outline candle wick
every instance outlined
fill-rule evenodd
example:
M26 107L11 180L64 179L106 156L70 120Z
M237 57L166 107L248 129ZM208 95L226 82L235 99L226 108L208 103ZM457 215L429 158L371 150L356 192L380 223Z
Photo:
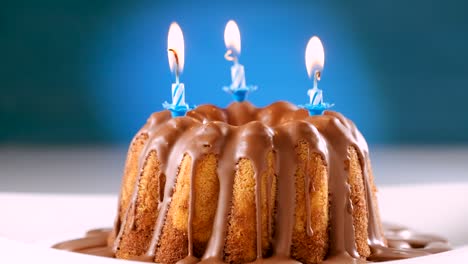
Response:
M318 81L320 81L321 76L321 72L317 70L317 71L314 72L314 77L313 81L314 79L313 87L314 89L318 89Z
M231 61L235 62L233 63L238 63L238 59L237 56L233 56L233 52L232 49L228 49L224 56L226 60Z
M175 67L175 72L176 82L178 85L179 81L179 76L180 72L179 67L179 59L177 53L174 49L168 49L169 52L173 52L172 53L174 57L175 63L176 64Z

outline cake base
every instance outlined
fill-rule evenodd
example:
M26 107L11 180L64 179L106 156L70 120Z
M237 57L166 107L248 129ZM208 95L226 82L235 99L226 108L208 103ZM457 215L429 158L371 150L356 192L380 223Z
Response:
M392 224L383 224L384 232L389 245L373 252L367 261L354 259L348 255L341 255L326 259L323 263L328 263L332 264L339 263L379 262L418 257L452 250L447 240L438 236L418 233L401 226ZM115 256L112 248L107 245L107 240L112 229L109 228L91 230L86 233L85 237L77 239L62 242L53 246L52 248L90 255L114 258ZM291 263L292 259L279 259L271 257L262 260L266 263ZM193 262L199 262L199 259Z

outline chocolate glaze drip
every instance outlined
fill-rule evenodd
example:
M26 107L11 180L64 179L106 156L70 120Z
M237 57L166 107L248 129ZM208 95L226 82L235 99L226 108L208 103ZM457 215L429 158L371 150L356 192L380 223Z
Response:
M356 246L352 212L353 208L348 181L349 174L346 166L350 147L355 148L361 165L368 213L368 243L372 252L370 259L374 261L412 257L446 250L446 241L433 237L412 235L413 242L402 238L401 234L409 231L402 229L390 229L388 243L381 231L380 222L368 168L369 157L367 143L353 123L337 112L328 111L319 116L309 116L306 111L286 102L278 102L264 108L256 108L248 102L232 104L225 109L210 105L204 105L188 112L186 117L171 118L169 111L154 113L137 135L148 135L148 142L141 154L138 171L142 171L149 153L155 152L160 164L161 174L165 176L164 192L159 202L157 217L151 242L146 253L140 260L153 261L156 253L178 173L178 167L185 155L190 155L192 162L191 167L189 209L187 230L188 256L178 263L223 263L223 252L225 245L236 165L240 159L245 158L252 162L255 174L256 226L257 261L276 263L296 262L290 258L294 223L295 187L294 177L297 167L295 147L301 140L307 142L309 155L317 152L326 164L329 174L330 224L330 243L327 263L338 261L353 263L361 260ZM218 160L217 172L220 188L216 213L211 236L201 261L193 255L192 230L194 199L193 178L196 165L207 154L215 154ZM268 258L263 259L261 210L262 192L262 175L267 169L267 155L271 152L275 153L276 163L277 190L272 189L272 179L267 179L267 196L276 190L276 213L273 226L269 218L267 222L267 229L272 242L273 254ZM113 251L118 249L127 220L133 227L139 179L136 179L132 201L121 217L117 217L114 230L116 235ZM306 204L306 229L309 236L313 236L310 205ZM80 243L88 244L79 240L56 245L77 251L74 247ZM306 201L311 201L308 197L311 186L310 177L305 177ZM87 236L91 243L95 237ZM267 200L267 210L272 211ZM428 241L434 241L442 245L432 243Z

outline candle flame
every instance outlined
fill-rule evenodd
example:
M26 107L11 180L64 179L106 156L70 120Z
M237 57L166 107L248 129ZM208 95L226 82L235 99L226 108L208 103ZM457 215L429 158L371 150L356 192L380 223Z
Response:
M308 74L309 77L312 77L313 74L320 78L320 73L323 69L324 65L324 49L321 41L317 36L313 36L309 41L306 48L305 57L305 61Z
M226 25L224 33L224 37L226 48L229 50L231 50L231 54L228 56L232 56L231 55L235 57L239 56L241 51L241 41L240 32L238 27L235 21L231 20L226 24Z
M168 56L169 64L171 71L176 73L176 76L182 72L184 65L184 40L182 31L179 25L174 21L170 26L168 34Z

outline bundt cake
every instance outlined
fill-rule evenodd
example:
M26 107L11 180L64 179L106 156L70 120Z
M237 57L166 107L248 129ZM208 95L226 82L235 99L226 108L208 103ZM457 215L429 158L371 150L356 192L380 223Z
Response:
M111 230L102 229L91 231L83 238L59 243L53 247L88 254L163 263L356 263L406 258L449 250L447 240L434 236L422 235L394 226L382 228L377 205L376 193L366 141L353 123L338 113L329 111L320 116L309 116L308 112L286 102L278 102L264 108L257 108L247 102L230 104L225 110L212 105L203 105L189 112L183 117L172 118L169 111L154 113L133 140L128 151L115 226Z
M353 123L337 112L327 112L319 116L309 116L308 112L286 102L278 102L264 108L257 108L248 102L230 104L225 110L212 105L203 105L187 113L186 117L172 118L168 111L154 113L132 141L127 158L115 227L109 239L118 258L147 260L159 263L194 262L202 261L236 263L246 263L261 259L292 259L305 263L317 263L329 256L346 256L364 259L370 256L372 247L384 247L386 243L380 222L373 179L366 142Z

